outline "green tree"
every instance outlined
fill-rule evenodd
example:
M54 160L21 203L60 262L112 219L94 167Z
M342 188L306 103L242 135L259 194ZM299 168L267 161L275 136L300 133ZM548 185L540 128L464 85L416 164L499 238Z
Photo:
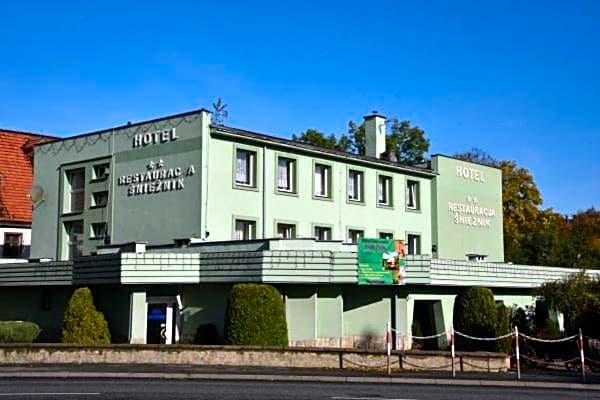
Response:
M62 329L62 342L91 345L96 344L110 344L110 334L107 323L102 313L96 310L90 289L85 287L75 290L68 304L64 315Z
M308 129L298 135L292 135L292 140L328 149L348 152L352 146L350 140L347 135L343 135L338 138L333 134L327 135L315 129Z
M597 324L600 319L600 280L598 277L592 278L583 271L571 275L564 279L546 283L539 289L539 293L544 299L549 306L563 313L565 318L565 329L567 333L572 334L577 333L578 329L582 328L586 334L591 336L600 337L600 326Z
M456 296L454 305L453 320L454 327L457 331L471 336L480 337L495 337L497 332L499 313L496 307L493 294L490 289L479 287L471 287L464 290ZM493 342L472 340L457 334L455 337L457 349L462 350L475 351L479 350L490 351L496 350ZM507 312L503 314L508 318Z
M226 313L225 330L225 342L232 345L257 346L273 346L286 347L288 343L287 325L285 313L285 307L280 293L273 286L261 284L235 284L229 296Z
M600 267L600 210L591 208L585 211L581 211L575 214L569 219L568 224L570 232L570 238L568 242L568 250L565 251L567 259L566 263L573 267L582 268L596 268Z

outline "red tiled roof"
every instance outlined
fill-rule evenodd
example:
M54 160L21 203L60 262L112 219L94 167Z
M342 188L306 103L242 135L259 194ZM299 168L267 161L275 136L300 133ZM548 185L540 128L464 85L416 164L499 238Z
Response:
M32 185L33 177L33 145L41 141L52 140L56 138L30 133L0 129L0 222L25 223L31 224L32 205L29 196L29 191Z

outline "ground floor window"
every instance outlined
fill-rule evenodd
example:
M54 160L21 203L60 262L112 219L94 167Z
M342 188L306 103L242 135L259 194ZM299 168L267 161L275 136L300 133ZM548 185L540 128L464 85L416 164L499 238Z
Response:
M277 235L279 238L286 239L292 239L296 237L296 226L292 224L278 223L277 226Z
M421 254L421 239L420 235L410 234L409 233L407 238L408 250L408 254L410 255L414 255Z
M359 243L358 242L359 238L364 237L364 232L363 230L353 229L349 229L348 232L348 241L353 244Z
M256 239L256 221L238 219L240 220L235 220L235 225L234 240L249 240Z
M70 221L64 223L66 234L67 232L68 244L68 259L72 260L73 259L77 258L83 254L84 232L84 224L83 220L78 220L74 221Z
M17 258L21 257L23 248L23 237L22 233L4 233L3 257L8 258Z
M317 241L327 241L332 239L332 230L330 227L316 226L315 225L314 232L314 236Z

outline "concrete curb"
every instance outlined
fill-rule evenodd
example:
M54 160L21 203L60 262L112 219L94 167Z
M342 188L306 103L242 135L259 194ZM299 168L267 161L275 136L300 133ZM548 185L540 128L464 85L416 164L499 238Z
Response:
M544 389L568 389L600 391L600 384L589 384L533 381L529 382L521 381L507 381L471 379L446 379L424 378L394 377L328 376L308 375L257 374L179 373L129 372L41 372L16 372L0 373L0 379L9 378L51 378L82 379L86 378L107 379L135 379L194 380L259 381L286 382L318 382L341 383L372 383L395 384L445 385L487 387L531 388Z

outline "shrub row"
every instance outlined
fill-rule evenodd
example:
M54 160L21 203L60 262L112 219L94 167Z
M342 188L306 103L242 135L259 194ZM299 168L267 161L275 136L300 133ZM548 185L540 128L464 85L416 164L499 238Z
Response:
M0 343L31 343L37 338L40 332L39 326L35 323L23 321L5 321L0 323Z

